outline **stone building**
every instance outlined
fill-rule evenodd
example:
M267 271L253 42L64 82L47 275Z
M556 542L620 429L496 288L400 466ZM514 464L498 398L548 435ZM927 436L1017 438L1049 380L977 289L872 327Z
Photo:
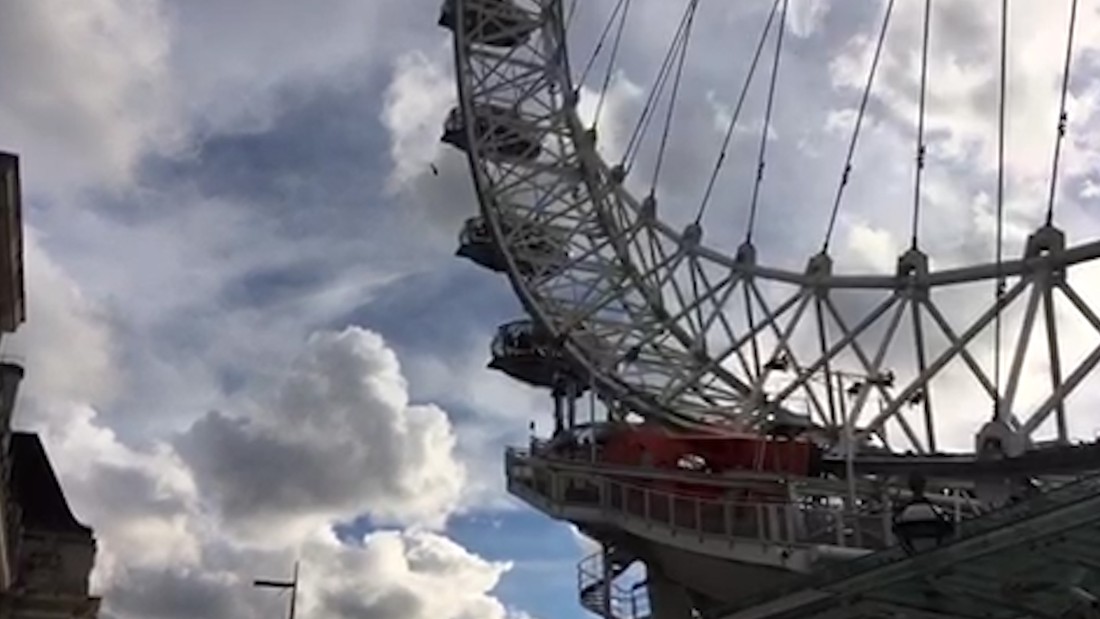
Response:
M78 522L72 513L41 441L36 434L12 431L11 422L19 386L25 371L18 363L0 360L0 619L91 619L97 617L100 599L89 595L88 579L94 563L95 540L91 529ZM21 196L17 156L0 152L0 341L16 330L25 320L21 207Z

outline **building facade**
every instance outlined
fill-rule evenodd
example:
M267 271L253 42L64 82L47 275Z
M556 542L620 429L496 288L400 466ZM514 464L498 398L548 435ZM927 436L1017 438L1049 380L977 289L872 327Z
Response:
M24 369L18 364L0 360L0 619L94 619L98 614L100 599L89 594L89 577L93 566L96 547L93 532L74 517L40 438L36 434L13 431L11 421ZM18 157L0 151L0 340L12 333L24 322L26 314L23 268L21 205Z

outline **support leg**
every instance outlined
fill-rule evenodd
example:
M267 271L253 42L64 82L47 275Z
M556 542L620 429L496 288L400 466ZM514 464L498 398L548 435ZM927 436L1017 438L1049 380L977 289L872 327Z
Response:
M647 568L648 574L648 580L647 584L652 614L652 619L693 619L692 605L686 589L670 580L656 569Z
M553 393L554 405L554 427L553 436L556 436L562 432L564 424L564 416L565 400L566 396L563 389L556 387Z

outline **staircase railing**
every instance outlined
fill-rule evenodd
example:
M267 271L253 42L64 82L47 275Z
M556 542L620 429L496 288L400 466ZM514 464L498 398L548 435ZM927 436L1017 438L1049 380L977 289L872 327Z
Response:
M648 592L643 581L630 586L623 586L615 581L629 566L613 562L610 574L605 574L603 553L596 553L585 558L578 565L578 591L581 605L590 612L606 619L647 619L650 615ZM609 576L611 582L605 582L605 576Z

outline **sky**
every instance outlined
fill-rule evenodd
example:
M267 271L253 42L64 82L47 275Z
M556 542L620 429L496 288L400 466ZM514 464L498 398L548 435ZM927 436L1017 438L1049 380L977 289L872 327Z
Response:
M524 442L530 419L548 427L549 397L485 369L493 329L522 312L505 281L453 256L458 228L478 208L463 156L438 144L441 123L455 97L448 33L435 26L437 3L427 0L0 0L0 148L22 156L28 321L2 348L27 366L14 425L41 433L76 515L96 530L98 552L92 590L103 596L105 619L260 618L278 613L286 598L248 586L254 577L287 577L296 558L302 562L301 616L336 619L562 619L582 616L574 592L576 562L593 548L570 529L523 506L504 492L503 447ZM819 243L883 3L792 0L757 241L765 262L799 269ZM936 7L929 101L930 160L922 242L941 266L992 255L996 17L983 0L945 0ZM899 0L834 250L844 268L889 271L908 239L919 2ZM703 2L659 191L664 217L683 226L715 156L769 1ZM1013 254L1039 222L1048 173L1068 3L1013 2L1009 130L1008 253ZM1082 2L1058 220L1074 242L1095 237L1100 132L1085 130L1096 122L1098 4ZM601 118L601 150L610 160L618 157L684 3L636 0ZM763 102L755 90L706 222L708 244L732 250L743 228ZM571 43L575 64L588 57L613 1L583 1ZM590 118L602 68L598 61L580 108Z

